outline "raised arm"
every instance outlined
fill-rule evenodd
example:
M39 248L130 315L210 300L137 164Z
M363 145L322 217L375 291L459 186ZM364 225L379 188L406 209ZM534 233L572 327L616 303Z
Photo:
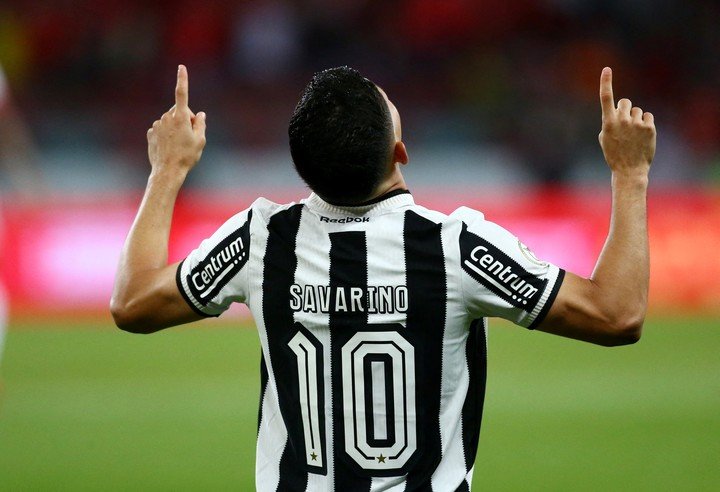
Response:
M600 98L602 110L602 128L599 139L606 161L612 172L612 208L609 234L591 277L587 279L568 273L549 313L538 329L546 332L608 346L635 343L640 337L647 306L649 275L649 261L646 202L649 170L655 152L656 134L653 115L633 106L630 100L622 99L614 104L611 68L604 68L600 81Z
M147 132L148 149L151 171L143 199L122 251L117 272L110 308L113 317L117 326L124 330L139 333L150 333L168 327L197 320L202 317L193 311L180 294L175 279L177 264L168 265L168 242L174 205L179 191L188 173L200 159L205 143L205 113L193 114L188 105L188 76L186 68L181 65L178 70L175 94L175 105L158 119Z

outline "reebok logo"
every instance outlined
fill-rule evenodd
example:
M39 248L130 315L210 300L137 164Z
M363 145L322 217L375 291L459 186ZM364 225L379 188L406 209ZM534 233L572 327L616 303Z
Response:
M468 231L464 224L460 239L462 267L470 276L510 304L528 312L532 312L546 287L547 279L541 279L526 270L509 256L486 240Z
M371 221L369 217L353 217L349 216L342 218L331 218L323 216L320 216L320 221L330 223L363 223Z

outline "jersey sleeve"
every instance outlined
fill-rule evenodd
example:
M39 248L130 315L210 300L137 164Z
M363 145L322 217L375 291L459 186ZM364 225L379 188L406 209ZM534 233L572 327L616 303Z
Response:
M468 312L477 317L500 317L532 330L544 319L556 297L565 275L564 270L548 262L539 260L518 238L497 224L485 220L483 215L479 212L463 207L452 214L463 222L459 239L463 294Z
M179 264L176 279L179 290L192 309L199 314L206 316L218 316L230 307L233 302L245 302L248 290L248 262L250 251L250 228L252 217L252 209L248 209L232 217L215 232L210 238L206 239Z

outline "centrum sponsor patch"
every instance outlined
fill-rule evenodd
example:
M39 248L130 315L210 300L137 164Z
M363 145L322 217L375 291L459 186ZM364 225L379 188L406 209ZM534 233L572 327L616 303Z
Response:
M470 276L510 304L528 312L532 312L546 287L547 279L541 279L529 272L514 260L487 240L468 231L465 225L460 237L461 257L462 267Z
M247 220L244 225L229 235L214 247L196 266L192 268L186 279L187 284L193 296L201 305L206 306L241 269L248 262L250 245L249 228L252 211L250 211Z

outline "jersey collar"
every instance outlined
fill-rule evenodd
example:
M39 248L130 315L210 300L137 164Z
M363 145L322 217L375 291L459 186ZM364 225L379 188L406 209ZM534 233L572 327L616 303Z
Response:
M324 200L314 193L312 193L305 203L315 210L331 213L342 214L364 215L370 212L377 213L405 206L414 205L414 200L409 190L401 189L392 191L368 201L357 205L334 205Z

